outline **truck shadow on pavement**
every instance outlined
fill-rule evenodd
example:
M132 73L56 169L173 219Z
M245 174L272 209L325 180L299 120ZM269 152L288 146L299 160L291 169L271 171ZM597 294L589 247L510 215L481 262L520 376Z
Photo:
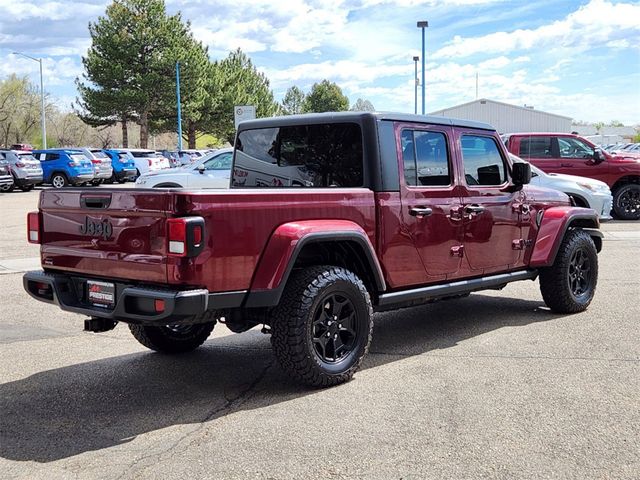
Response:
M148 352L130 354L44 371L20 380L0 385L0 457L11 460L49 462L126 443L138 435L176 425L205 423L241 410L261 408L317 392L291 383L276 363L267 337L254 330L244 334L212 339L195 352L174 357ZM519 327L560 317L543 308L541 302L475 294L466 299L444 302L375 315L374 342L362 369L374 368L408 357L450 348L465 340L505 327Z

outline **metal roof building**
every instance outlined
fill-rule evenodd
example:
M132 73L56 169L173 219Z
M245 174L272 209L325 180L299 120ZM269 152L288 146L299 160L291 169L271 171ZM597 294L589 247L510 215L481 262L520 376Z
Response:
M562 132L567 133L571 132L572 118L545 112L528 107L523 107L486 99L479 99L474 101L430 113L432 115L484 122L491 124L499 133L522 132Z

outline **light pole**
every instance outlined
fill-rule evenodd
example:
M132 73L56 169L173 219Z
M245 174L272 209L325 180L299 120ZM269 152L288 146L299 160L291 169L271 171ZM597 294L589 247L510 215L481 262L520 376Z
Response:
M178 139L177 146L179 153L182 149L182 135L181 112L181 107L180 84L180 66L179 62L176 62L176 86L177 108L177 119Z
M422 92L422 115L426 114L425 113L425 30L428 26L428 21L417 21L417 27L422 29L422 78L421 80L422 84L421 94Z
M42 58L35 58L20 52L13 52L13 54L22 56L26 58L30 59L39 63L40 74L41 106L41 117L42 139L42 148L45 149L47 148L46 130L45 107L45 102L43 82L43 75Z
M419 81L417 71L417 63L419 59L419 57L417 56L413 56L415 74L414 72L414 114L417 114L417 98L418 94L417 93Z

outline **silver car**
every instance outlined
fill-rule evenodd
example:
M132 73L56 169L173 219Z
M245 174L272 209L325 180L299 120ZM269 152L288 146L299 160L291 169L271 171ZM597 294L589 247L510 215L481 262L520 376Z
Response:
M112 175L113 175L112 162L111 158L104 152L100 149L96 148L85 148L80 149L85 156L90 159L94 166L95 170L93 184L96 185L106 180L111 179Z
M43 172L40 161L34 158L31 152L27 151L11 150L2 150L0 153L0 160L6 160L8 164L14 179L15 185L24 191L29 191L33 189L35 185L43 182ZM7 187L3 190L9 190L14 187Z
M0 160L0 191L8 191L12 190L14 186L14 182L13 177L10 170L8 162L5 160Z
M583 177L563 174L547 173L531 164L531 170L532 174L531 185L535 185L560 191L568 195L576 206L580 207L591 208L597 212L601 221L607 221L612 219L611 213L613 201L611 192L607 184L599 180ZM520 157L510 154L512 161L517 162L524 162Z

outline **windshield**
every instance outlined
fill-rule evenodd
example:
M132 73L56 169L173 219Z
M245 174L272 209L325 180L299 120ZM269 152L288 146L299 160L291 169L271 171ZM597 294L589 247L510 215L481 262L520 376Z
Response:
M75 161L87 161L87 157L83 154L77 153L78 154L74 154L70 155L70 158Z
M35 156L34 158L32 154L18 154L19 159L22 160L32 161L36 161Z

